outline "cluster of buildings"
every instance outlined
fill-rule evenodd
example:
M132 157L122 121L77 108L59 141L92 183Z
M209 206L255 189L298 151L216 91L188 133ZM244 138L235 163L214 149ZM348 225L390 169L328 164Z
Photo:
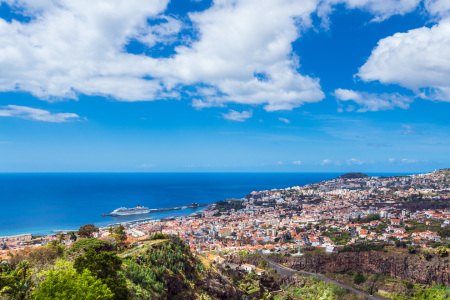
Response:
M332 252L335 248L364 241L381 241L391 243L398 241L404 241L416 246L427 247L436 242L448 242L445 237L441 237L435 229L450 226L450 177L441 171L432 173L407 176L338 178L308 185L277 190L253 192L243 199L235 199L219 202L210 206L199 214L178 218L164 222L152 221L135 224L129 224L126 230L128 236L127 243L139 242L158 232L177 235L187 243L193 252L202 253L220 253L225 256L244 251L253 253L259 250L266 252L295 252L298 248L310 246L325 248L327 252ZM57 237L50 236L33 239L30 234L12 237L0 237L0 256L5 259L8 254L30 245L44 245ZM108 228L103 228L96 234L96 238L111 239ZM427 203L443 204L427 208ZM62 241L70 245L71 241L67 237ZM213 257L214 262L219 258Z

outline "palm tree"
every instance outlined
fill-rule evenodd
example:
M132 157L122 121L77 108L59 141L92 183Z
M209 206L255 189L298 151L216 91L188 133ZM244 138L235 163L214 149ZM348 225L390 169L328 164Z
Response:
M1 296L2 295L9 295L11 300L12 299L16 299L21 300L25 299L30 295L33 284L30 277L26 277L28 278L18 280L16 279L11 282L5 287L0 291Z
M30 270L31 266L28 260L23 260L16 265L16 270L9 275L4 277L5 278L6 286L0 291L0 295L9 295L10 299L14 299L21 300L26 299L30 295L33 284L31 277L31 272Z

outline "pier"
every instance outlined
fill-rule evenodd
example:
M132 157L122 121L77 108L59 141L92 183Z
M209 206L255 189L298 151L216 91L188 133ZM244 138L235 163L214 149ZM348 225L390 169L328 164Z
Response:
M182 206L165 208L153 209L149 209L151 210L147 213L149 214L159 212L170 211L177 210L181 210L190 208L194 209L195 208L202 207L206 207L210 205L208 204L201 204L193 203L187 206ZM108 214L102 214L103 218L105 216L115 216L110 213L106 213Z

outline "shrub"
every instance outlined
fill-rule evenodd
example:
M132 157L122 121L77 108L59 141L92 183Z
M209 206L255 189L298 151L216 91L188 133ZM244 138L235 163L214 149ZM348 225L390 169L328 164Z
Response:
M412 254L416 253L416 251L415 247L411 246L408 247L408 251L411 255Z
M166 239L166 235L165 235L161 233L157 233L153 235L152 235L151 239L154 240L162 239Z
M359 272L355 274L354 279L354 283L356 284L360 284L365 282L366 281L366 277L365 279L364 275Z
M97 253L109 251L108 252L116 251L114 245L109 242L93 238L91 239L86 239L80 240L74 243L69 250L69 252L74 253L79 252L83 250L86 252L91 249L94 249Z
M441 247L437 248L437 253L439 256L440 257L444 257L448 256L448 250L443 246L439 246Z
M424 251L423 249L421 253L424 259L428 260L432 258L432 255L430 251L425 249Z
M112 298L113 294L105 283L104 285L101 280L96 278L89 270L85 269L82 274L78 274L69 262L60 261L56 263L55 268L39 274L45 278L41 283L39 289L33 293L34 298L43 300L52 299L71 299L104 300L108 300Z

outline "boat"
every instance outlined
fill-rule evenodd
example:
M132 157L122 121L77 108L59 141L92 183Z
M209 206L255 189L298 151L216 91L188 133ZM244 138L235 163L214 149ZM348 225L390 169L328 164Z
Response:
M108 214L102 214L102 216L113 216L111 217L123 216L136 215L143 214L147 214L153 211L155 209L150 209L146 207L137 205L139 206L133 208L129 208L121 207Z

